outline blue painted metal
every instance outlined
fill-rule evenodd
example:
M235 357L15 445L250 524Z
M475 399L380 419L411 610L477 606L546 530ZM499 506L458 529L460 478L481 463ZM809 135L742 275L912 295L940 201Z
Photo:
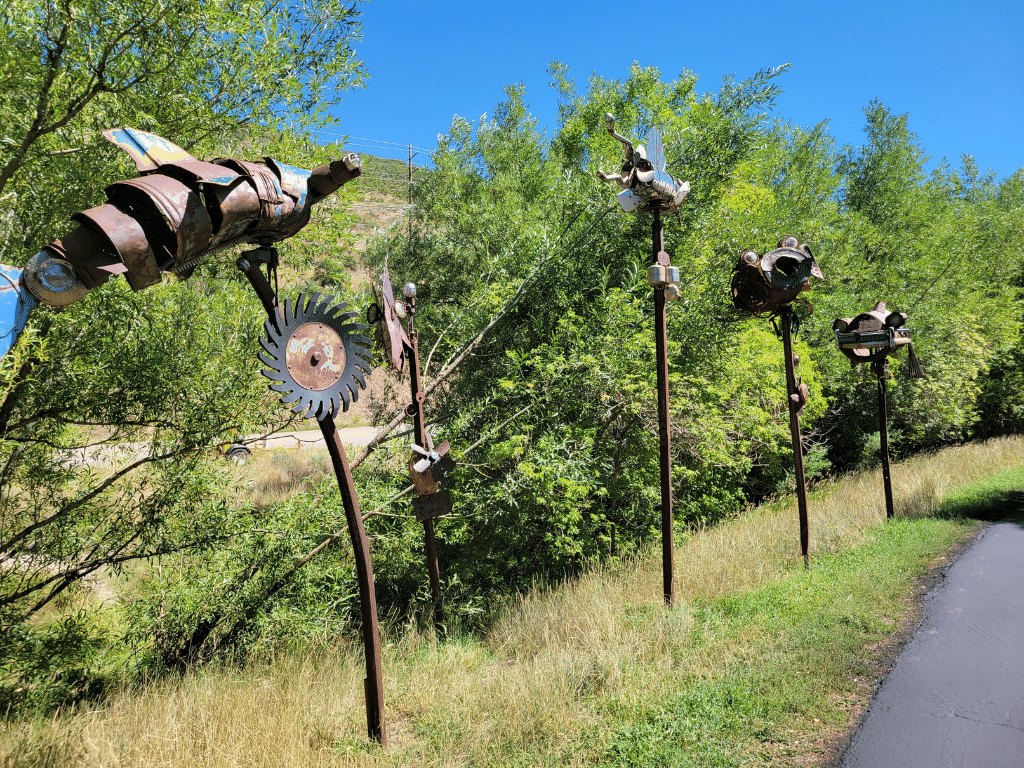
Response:
M0 265L0 314L0 357L4 356L13 346L20 333L24 328L33 309L37 306L38 302L20 282L22 269L6 265Z

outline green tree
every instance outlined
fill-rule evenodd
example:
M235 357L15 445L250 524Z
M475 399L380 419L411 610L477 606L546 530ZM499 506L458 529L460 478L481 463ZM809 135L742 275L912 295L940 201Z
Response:
M228 435L250 433L285 420L258 374L256 339L262 324L262 309L234 273L230 258L207 264L186 284L167 282L135 295L117 278L59 315L39 309L20 349L3 360L0 399L0 649L3 695L12 705L27 697L52 702L94 690L98 625L77 599L85 580L169 553L195 553L264 535L240 505L213 447ZM136 171L98 135L101 128L127 124L164 135L201 157L253 151L307 166L331 159L301 136L303 131L331 121L325 110L364 77L352 45L359 35L356 6L331 0L291 3L276 1L59 0L53 3L17 0L0 10L2 92L0 99L0 261L17 264L63 232L70 213L101 203L101 188ZM313 264L317 236L335 248L346 220L342 209L323 206L319 232L281 246L285 262L291 252L304 267ZM112 464L96 464L97 451L121 447ZM336 270L324 278L334 286L341 282Z

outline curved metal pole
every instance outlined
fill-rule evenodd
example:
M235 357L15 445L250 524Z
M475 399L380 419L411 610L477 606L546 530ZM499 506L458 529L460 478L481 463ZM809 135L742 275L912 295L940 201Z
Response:
M892 519L894 515L894 507L891 478L887 428L887 388L886 375L888 371L887 360L871 365L877 378L878 388L878 402L880 441L880 449L886 506L887 519Z
M674 537L669 403L666 305L664 286L654 288L657 381L659 422L659 453L662 524L663 578L664 599L666 604L672 605L674 601ZM652 238L652 264L668 262L664 249L664 230L660 210L653 211Z
M785 307L780 313L782 326L787 386L787 399L789 410L800 527L800 545L805 567L809 566L809 530L807 492L803 459L803 446L799 414L801 407L801 399L795 373L795 362L792 339L792 324L794 313L790 307Z
M328 417L318 422L330 456L342 498L346 521L353 547L361 611L361 626L367 675L364 681L368 733L370 739L386 746L386 735L383 711L383 686L381 652L374 581L368 541L363 523L356 490L343 445L332 417ZM235 263L246 276L263 305L271 322L277 325L281 310L273 291L255 261L251 261L243 255Z
M411 345L408 349L410 353L410 385L412 400L411 409L414 421L414 431L416 443L426 449L428 445L423 410L424 399L418 353L418 333L415 323L415 297L405 299L410 311L409 330ZM423 520L425 554L433 607L433 621L435 630L439 635L444 632L444 611L440 585L439 563L437 555L433 519L429 518Z

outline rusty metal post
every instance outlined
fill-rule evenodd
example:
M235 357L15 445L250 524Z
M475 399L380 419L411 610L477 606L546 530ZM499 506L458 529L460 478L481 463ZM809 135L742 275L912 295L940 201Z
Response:
M418 333L415 323L415 297L406 297L405 301L409 309L410 365L410 383L412 402L410 409L413 415L415 440L417 445L426 448L428 444L423 412L424 395L422 386L418 352ZM433 608L433 622L436 630L439 634L444 632L444 617L443 602L440 586L440 578L433 522L432 518L423 519L425 550Z
M662 521L663 577L664 599L666 604L672 605L674 601L674 539L670 430L666 306L665 286L654 287L654 294L659 422L659 453ZM660 210L655 209L653 213L652 236L652 264L668 263L668 257L664 250L664 230Z
M878 405L879 417L880 445L887 518L891 520L894 516L894 506L891 479L887 426L887 388L886 375L888 371L888 364L886 360L872 364L872 369L876 376L878 385Z
M785 361L787 388L787 401L789 410L800 527L800 545L805 567L809 565L809 531L807 493L803 459L803 448L799 412L801 408L800 392L795 375L795 362L792 339L792 323L795 316L791 308L787 306L780 312Z
M348 530L352 541L360 599L362 628L366 673L364 684L368 732L370 739L386 746L386 736L383 706L383 685L381 652L374 581L368 541L363 523L357 495L347 458L333 419L329 416L319 422L338 482L342 497Z
M369 738L385 746L386 737L383 709L383 686L381 654L374 581L368 541L363 523L355 486L344 449L332 418L328 416L318 422L330 456L341 494L346 517L346 523L352 541L360 600L362 631L367 676L364 682L364 688ZM277 325L281 316L276 296L255 260L249 260L244 253L235 263L246 276L265 309L271 322Z

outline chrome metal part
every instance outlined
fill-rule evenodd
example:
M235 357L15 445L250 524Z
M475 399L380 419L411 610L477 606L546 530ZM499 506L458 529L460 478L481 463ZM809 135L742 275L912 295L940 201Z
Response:
M31 258L24 269L22 279L31 293L39 302L58 308L66 307L82 299L88 290L78 279L72 266L68 261L52 255L46 251L41 251Z
M668 172L660 130L656 126L650 129L643 145L634 146L624 137L614 131L615 120L611 114L605 114L609 134L623 144L625 156L623 165L618 173L610 174L598 171L599 178L607 182L615 182L623 191L616 197L625 213L635 210L677 212L690 190L690 182L674 179Z

